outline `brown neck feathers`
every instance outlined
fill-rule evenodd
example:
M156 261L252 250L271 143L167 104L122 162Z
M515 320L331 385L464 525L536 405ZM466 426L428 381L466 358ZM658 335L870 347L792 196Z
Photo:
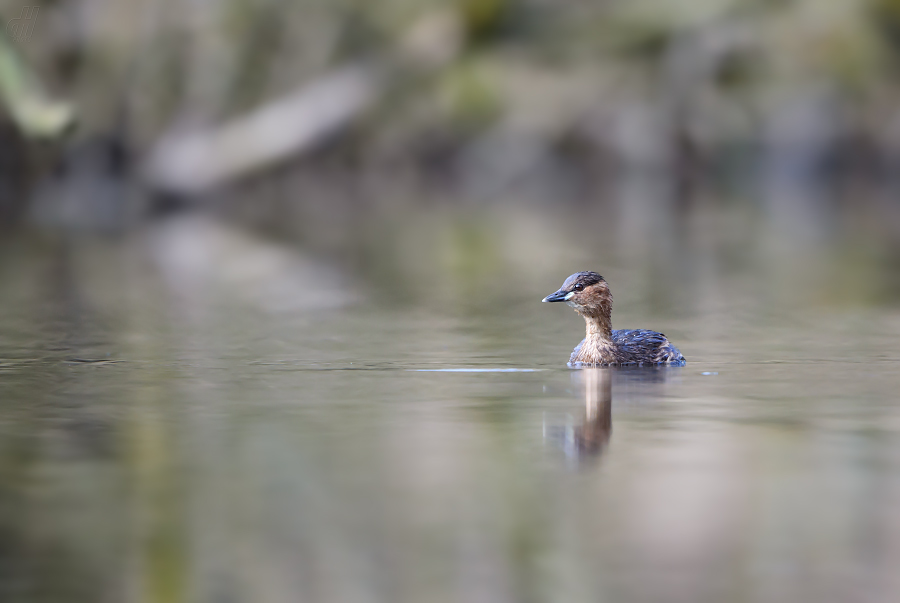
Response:
M593 286L589 302L577 310L584 317L586 324L586 339L596 341L611 341L612 333L611 321L612 303L612 296L605 281Z

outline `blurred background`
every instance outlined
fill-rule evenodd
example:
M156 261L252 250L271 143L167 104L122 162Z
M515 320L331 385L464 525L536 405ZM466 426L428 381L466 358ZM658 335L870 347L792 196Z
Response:
M900 0L90 0L0 1L0 388L0 599L12 601L896 601L900 596L900 372ZM568 309L536 303L578 269L603 273L616 297L614 326L663 330L689 359L685 369L584 373L564 368L583 327Z

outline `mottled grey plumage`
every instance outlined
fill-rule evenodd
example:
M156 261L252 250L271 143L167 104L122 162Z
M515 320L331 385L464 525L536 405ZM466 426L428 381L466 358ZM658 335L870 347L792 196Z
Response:
M661 333L645 329L620 329L612 331L612 339L616 364L621 365L643 366L661 364L666 364L674 366L683 366L687 363L680 351ZM576 367L587 363L575 361L585 341L584 339L575 348L571 354L569 363Z

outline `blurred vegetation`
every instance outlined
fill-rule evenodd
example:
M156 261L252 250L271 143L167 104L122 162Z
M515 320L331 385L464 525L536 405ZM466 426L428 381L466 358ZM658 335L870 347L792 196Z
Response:
M11 119L24 135L35 138L54 138L60 136L73 125L74 117L71 107L63 103L55 102L45 98L35 77L23 63L5 36L0 35L0 95Z
M578 213L649 198L639 215L681 215L696 203L750 203L795 238L827 231L829 221L863 202L875 209L854 224L887 237L877 253L893 257L900 235L893 199L900 183L895 174L900 158L900 2L893 0L602 0L386 0L376 3L353 0L221 0L206 2L163 0L57 0L45 2L31 38L15 41L29 77L3 76L11 82L42 81L40 89L71 104L80 124L73 136L58 138L49 162L44 154L28 186L9 191L0 206L24 206L42 222L119 229L162 211L202 202L243 222L326 249L344 249L349 240L365 248L368 233L389 231L364 217L431 203L546 206L568 201ZM23 133L55 129L68 120L67 105L47 105L44 94L10 92L16 85L1 85L6 116ZM311 87L327 100L329 78L350 69L364 76L356 90L364 99L317 131ZM297 113L296 140L259 150L259 117ZM153 169L161 155L181 170L176 188ZM213 178L184 186L198 155ZM18 167L0 164L0 178L13 182ZM17 15L19 5L3 0L2 15ZM235 147L261 157L233 158ZM0 67L16 54L0 48ZM42 144L25 141L23 153Z

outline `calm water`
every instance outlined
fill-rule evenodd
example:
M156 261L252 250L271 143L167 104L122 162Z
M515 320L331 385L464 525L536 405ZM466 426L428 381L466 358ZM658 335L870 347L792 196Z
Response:
M264 307L238 279L197 284L194 273L160 275L131 248L50 249L24 245L5 249L0 270L0 590L4 601L398 602L609 601L900 601L900 352L900 312L729 308L737 293L709 311L655 312L621 294L616 326L663 329L690 361L684 369L566 370L564 361L581 336L581 322L568 309L537 303L567 275L463 312L385 299L358 286L350 296L331 283L296 307Z

